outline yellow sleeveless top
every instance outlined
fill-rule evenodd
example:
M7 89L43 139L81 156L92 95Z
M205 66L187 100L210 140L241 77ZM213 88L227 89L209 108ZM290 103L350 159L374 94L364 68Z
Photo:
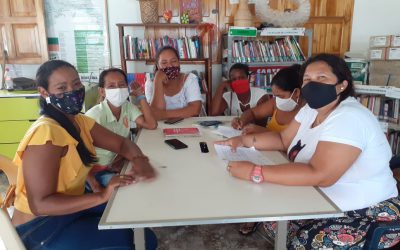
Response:
M24 137L20 143L13 161L18 167L16 190L16 198L14 204L15 208L20 211L28 214L32 214L28 203L22 170L23 164L23 155L28 145L44 145L47 141L51 141L53 145L63 147L68 145L68 151L65 156L61 158L58 178L57 191L59 193L71 195L82 195L84 192L85 180L91 168L84 165L79 156L76 146L78 142L62 127L54 120L50 118L42 116L29 128ZM94 120L86 116L79 114L75 116L75 120L80 128L80 135L83 141L90 152L95 156L95 150L93 144L93 140L89 132L95 124Z
M288 125L282 125L277 122L276 118L276 114L277 110L275 109L271 118L271 120L267 123L266 128L271 131L280 132L285 129Z

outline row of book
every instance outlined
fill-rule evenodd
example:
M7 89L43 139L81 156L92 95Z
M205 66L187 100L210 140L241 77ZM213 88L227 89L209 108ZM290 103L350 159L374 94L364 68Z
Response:
M175 48L179 53L180 59L191 59L204 58L202 47L201 40L199 36L186 37L176 38L172 38L168 36L165 36L161 38L143 38L133 37L130 35L126 35L124 38L125 59L132 60L142 60L155 59L156 54L158 50L164 46L171 46Z
M400 152L400 133L399 131L391 130L390 130L387 134L388 141L392 150L393 155L398 155Z
M358 101L373 112L374 115L381 121L382 121L399 124L399 113L400 101L399 99L395 99L389 98L382 96L374 96L362 95L357 97Z
M305 61L305 57L303 53L297 40L293 37L288 36L283 38L278 38L274 41L248 40L234 40L232 48L233 63L264 62L300 62Z

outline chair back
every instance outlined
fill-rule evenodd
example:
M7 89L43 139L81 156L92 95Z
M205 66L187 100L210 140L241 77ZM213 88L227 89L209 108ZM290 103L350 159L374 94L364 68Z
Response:
M4 212L8 213L7 208L13 205L15 197L15 193L17 177L17 166L8 158L4 156L0 155L0 170L4 172L8 180L9 184L8 188L5 195L4 199L3 199L0 194L0 207Z
M9 217L7 213L0 209L0 249L9 249L22 250L26 249L21 240L19 236L11 222Z

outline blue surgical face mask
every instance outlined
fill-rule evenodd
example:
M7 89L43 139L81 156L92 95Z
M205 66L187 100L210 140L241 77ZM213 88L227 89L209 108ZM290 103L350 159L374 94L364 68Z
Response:
M67 114L74 115L78 114L82 109L84 101L85 93L85 88L83 87L69 92L65 92L61 94L57 94L57 95L52 94L47 97L46 98L46 103L54 105L57 108L63 112ZM57 97L60 96L62 97Z

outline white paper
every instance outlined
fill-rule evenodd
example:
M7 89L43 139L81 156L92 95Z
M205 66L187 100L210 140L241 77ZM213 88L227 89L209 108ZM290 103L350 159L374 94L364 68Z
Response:
M219 125L217 129L213 131L213 132L228 138L231 138L236 136L240 136L242 132L243 131L239 130L233 128L229 126L227 126Z
M254 147L250 148L240 147L237 148L236 152L232 152L230 146L229 146L214 144L215 149L219 158L223 160L230 161L249 161L255 164L260 165L275 165L275 163L263 156L258 150L254 149Z

